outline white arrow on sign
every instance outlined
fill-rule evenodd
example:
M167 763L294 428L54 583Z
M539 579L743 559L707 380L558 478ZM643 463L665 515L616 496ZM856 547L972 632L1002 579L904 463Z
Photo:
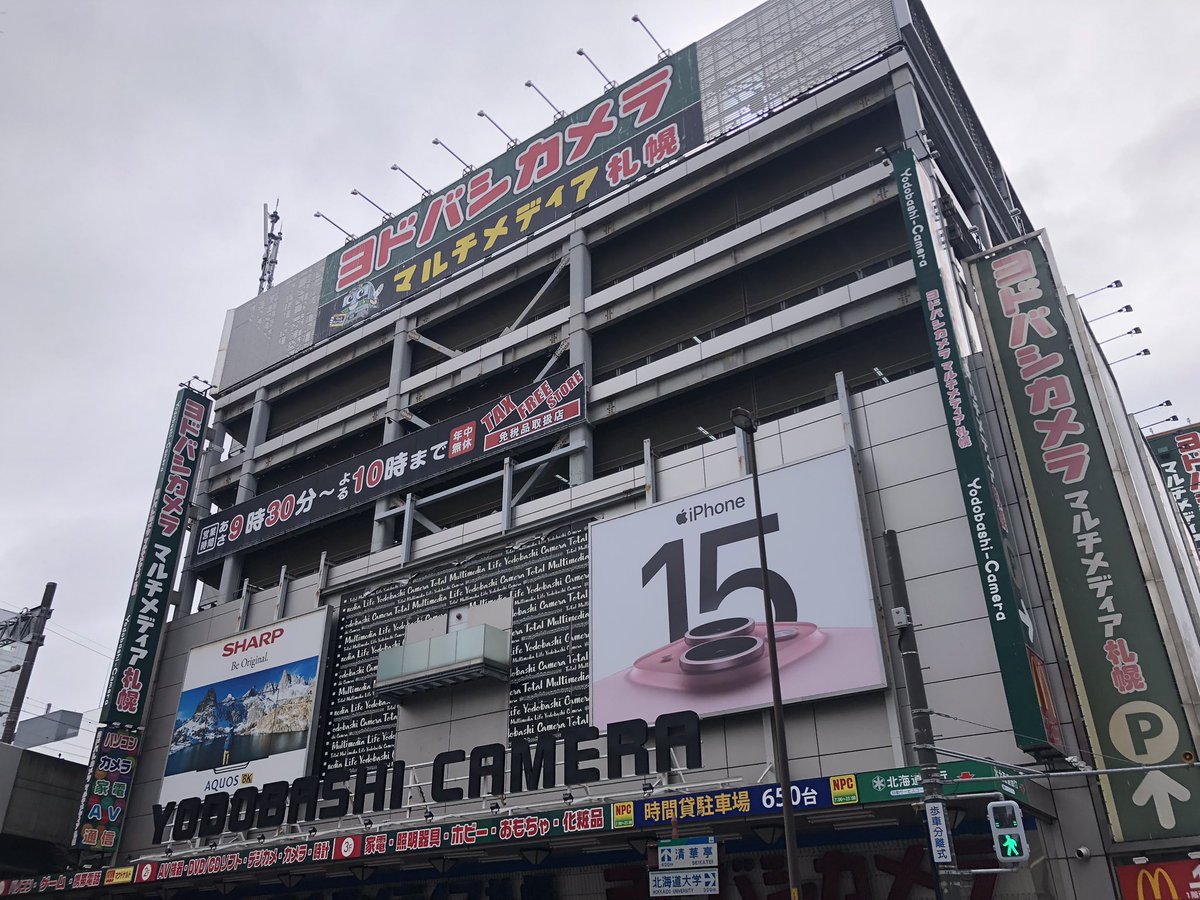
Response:
M1196 890L1200 890L1200 865L1198 865L1192 869L1191 876L1193 880L1189 885L1189 888Z
M1132 801L1139 806L1146 806L1152 799L1160 824L1167 829L1174 829L1176 822L1172 799L1185 803L1191 799L1191 791L1160 770L1149 771L1132 795Z

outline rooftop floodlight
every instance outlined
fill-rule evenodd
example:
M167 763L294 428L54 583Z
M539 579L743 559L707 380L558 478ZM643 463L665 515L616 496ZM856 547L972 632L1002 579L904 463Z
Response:
M1141 427L1141 430L1147 430L1161 424L1179 421L1179 415L1173 415Z
M495 127L507 140L507 148L510 149L517 145L517 141L490 116L484 110L480 109L477 113L477 116L485 119Z
M647 35L653 42L659 51L658 60L664 59L669 55L670 51L663 46L651 32L647 26L637 13L632 16L632 21L640 25Z
M332 225L345 235L347 239L347 243L356 239L356 236L343 228L320 211L315 211L314 217L322 219Z
M1131 304L1127 304L1124 306L1116 309L1110 312L1096 317L1089 321L1093 323L1104 319L1113 315L1124 313L1132 312L1133 308Z
M472 171L472 166L464 160L443 142L438 138L432 138L432 143L443 148L463 166L463 174L467 174Z
M359 196L383 214L384 220L392 218L392 214L380 206L360 191L352 188L350 192L351 196Z
M565 111L557 107L536 85L532 80L525 80L525 86L534 90L551 108L554 112L554 120L556 121L565 116Z
M1139 327L1135 327L1123 333L1098 342L1101 345L1111 342L1126 336L1141 334L1143 330Z
M422 198L430 196L432 192L419 182L405 170L397 164L392 164L390 168L394 171L398 171L420 189Z
M1087 297L1109 289L1118 289L1123 287L1123 282L1119 279L1117 279L1099 288L1089 291L1076 297L1077 300L1081 300Z
M1156 409L1164 407L1169 407L1173 406L1173 402L1169 398L1159 403L1142 409L1131 414L1135 416Z
M595 70L605 81L605 90L610 90L616 87L616 82L608 78L582 47L576 50L578 56L582 57L587 60Z
M1151 355L1151 351L1147 348L1144 348L1137 352L1113 361L1109 364L1110 366L1123 361L1137 357Z

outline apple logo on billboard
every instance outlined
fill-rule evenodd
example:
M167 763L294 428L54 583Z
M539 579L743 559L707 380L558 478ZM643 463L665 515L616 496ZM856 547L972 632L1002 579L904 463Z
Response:
M687 523L688 519L687 512L686 510L682 510L676 515L675 519L678 525L683 525Z

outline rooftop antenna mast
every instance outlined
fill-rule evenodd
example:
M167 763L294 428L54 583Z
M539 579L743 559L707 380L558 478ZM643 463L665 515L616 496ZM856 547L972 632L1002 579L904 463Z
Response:
M278 227L280 217L277 198L275 210L268 212L268 205L263 203L263 241L264 251L261 263L261 272L259 282L259 294L272 287L280 243L283 238L282 229Z

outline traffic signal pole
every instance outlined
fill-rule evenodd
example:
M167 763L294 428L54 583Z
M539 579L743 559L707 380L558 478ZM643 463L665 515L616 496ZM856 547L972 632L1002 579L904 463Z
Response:
M896 532L888 529L883 535L887 564L891 585L891 604L892 620L899 633L898 641L908 695L914 742L924 800L927 804L944 802L940 781L940 768L934 744L934 739L921 663L910 609L906 583ZM962 888L955 877L959 873L938 864L931 845L931 864L939 900L958 900ZM947 839L953 842L948 830Z
M891 605L892 621L898 631L898 642L908 695L916 756L919 767L923 798L926 803L944 803L945 799L921 664L896 532L888 529L883 535L887 565L891 583ZM1020 870L1020 866L963 869L953 866L939 865L932 855L933 848L931 843L931 867L934 874L936 891L940 900L961 900L963 887L957 876L968 875L1009 873ZM989 824L992 824L992 807L1012 802L1001 792L980 792L967 794L955 794L955 800L984 799L999 801L989 804ZM1026 854L1020 860L1028 859L1028 846L1022 833L1021 842ZM1021 822L1018 806L1017 823ZM953 841L948 832L947 839Z

